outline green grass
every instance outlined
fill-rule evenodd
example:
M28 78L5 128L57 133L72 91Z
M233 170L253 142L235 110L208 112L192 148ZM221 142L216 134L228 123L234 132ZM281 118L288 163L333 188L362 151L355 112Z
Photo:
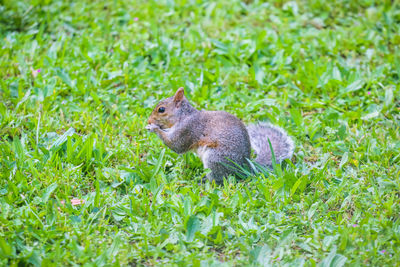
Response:
M2 0L0 8L0 265L108 265L241 266L245 265L308 266L400 266L400 5L399 1L349 0L246 1L226 0L212 2L198 0L132 1L115 0L81 1L32 0L28 1ZM280 171L218 186L212 184L198 185L199 180L206 172L194 154L179 156L167 149L157 137L144 129L149 114L158 100L170 95L180 86L184 86L188 97L197 108L228 111L247 122L268 121L286 129L295 140L296 147L293 163ZM82 205L72 205L73 198L86 200Z

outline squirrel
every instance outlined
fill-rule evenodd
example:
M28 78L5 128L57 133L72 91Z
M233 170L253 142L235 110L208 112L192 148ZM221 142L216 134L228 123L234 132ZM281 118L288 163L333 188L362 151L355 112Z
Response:
M248 160L251 154L251 148L256 152L255 162L266 167L272 168L272 155L269 144L270 140L277 163L291 158L294 150L294 142L282 128L266 123L259 123L245 126L241 120L229 113L222 111L214 111L198 110L191 105L184 94L184 90L181 86L174 95L159 102L150 115L146 129L157 134L164 144L178 154L193 151L199 156L205 168L209 168L211 172L204 177L210 181L214 180L218 184L222 184L224 179L230 175L238 176L232 162L240 166L248 166Z

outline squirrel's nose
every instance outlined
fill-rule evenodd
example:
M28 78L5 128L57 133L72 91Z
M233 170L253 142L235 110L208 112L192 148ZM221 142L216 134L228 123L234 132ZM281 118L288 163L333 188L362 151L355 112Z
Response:
M147 122L149 123L147 124L151 124L152 122L151 118L149 118Z

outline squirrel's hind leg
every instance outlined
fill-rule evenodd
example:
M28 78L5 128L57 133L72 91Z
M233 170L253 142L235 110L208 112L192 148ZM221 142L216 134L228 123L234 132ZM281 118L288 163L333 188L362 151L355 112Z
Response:
M229 167L230 163L222 156L217 153L211 153L208 157L203 160L203 164L205 168L210 168L211 172L207 174L206 179L210 181L214 180L217 184L223 184L224 178L227 178L229 175L234 174L234 169Z
M227 175L225 168L222 164L221 162L208 162L208 168L212 171L206 175L203 179L203 181L207 180L211 182L214 180L216 184L223 184L224 177L226 177L226 173Z
M211 172L206 175L206 176L202 178L203 183L207 180L211 182L213 179L218 184L222 184L223 182L224 175L226 174L226 169L223 164L224 159L219 156L217 151L216 151L212 148L206 147L204 146L197 149L196 153L199 157L202 160L204 169L210 168Z
M227 156L220 153L215 149L207 147L203 147L197 150L197 154L203 162L203 166L206 170L207 168L212 171L202 178L203 183L207 180L211 182L213 180L219 185L223 184L224 178L226 178L230 175L236 175L237 170L233 163L227 159ZM238 161L242 164L244 162Z

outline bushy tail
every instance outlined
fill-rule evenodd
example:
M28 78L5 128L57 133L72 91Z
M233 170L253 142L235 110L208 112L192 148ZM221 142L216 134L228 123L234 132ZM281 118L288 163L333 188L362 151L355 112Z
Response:
M294 143L293 141L282 128L266 123L260 123L246 126L250 137L251 146L255 151L257 156L255 160L258 163L265 166L272 166L272 155L268 139L270 140L275 156L277 163L281 163L284 159L291 158L293 154L294 148Z

